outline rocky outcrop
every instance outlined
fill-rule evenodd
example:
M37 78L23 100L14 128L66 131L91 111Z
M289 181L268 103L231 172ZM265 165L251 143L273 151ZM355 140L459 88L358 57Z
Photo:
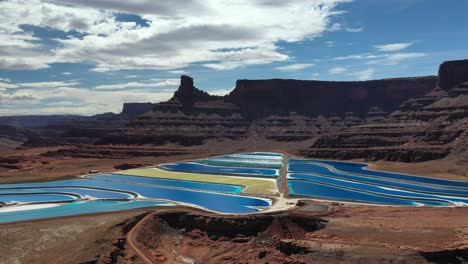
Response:
M345 159L363 158L371 160L381 159L410 162L438 159L449 155L468 156L468 78L467 71L468 60L442 63L438 78L433 76L423 77L387 79L359 82L343 82L284 80L279 79L265 80L239 80L231 94L222 97L211 95L195 87L193 79L188 76L182 76L180 86L171 99L157 104L147 103L125 104L121 114L108 113L91 117L77 117L48 126L50 130L46 137L38 136L28 141L31 145L70 144L146 144L159 145L174 143L185 146L205 144L210 141L238 140L246 142L266 142L271 145L278 141L282 147L296 141L295 146L301 145L300 151L295 147L296 153L310 157ZM256 147L256 143L251 146L245 146L245 150Z
M101 139L99 143L104 144L116 142L126 144L153 144L158 145L170 142L179 143L183 145L198 145L203 143L207 139L237 139L246 137L250 126L250 122L240 115L240 110L238 106L226 101L221 97L211 95L194 87L193 79L187 76L182 76L180 86L169 101L160 103L154 105L153 110L140 116L135 120L128 123L126 127L118 130L111 134Z
M463 217L466 211L454 210L448 212L435 208L422 208L350 207L317 205L318 202L302 201L303 207L293 210L243 216L224 216L209 215L196 211L186 212L182 210L160 210L151 216L144 219L132 232L132 237L142 254L148 258L149 262L158 263L291 263L298 264L321 263L465 263L468 258L463 236L448 235L464 227ZM134 255L127 249L127 263Z
M417 162L443 158L450 154L456 155L458 158L467 159L468 121L468 83L461 83L447 90L438 87L426 95L410 99L401 104L397 110L380 119L368 118L367 123L363 125L353 126L323 136L317 139L315 143L307 149L299 151L303 156L342 159L348 159L363 158L371 160L383 159L392 161ZM453 63L449 62L441 65L439 77L446 78L456 76L445 72L455 65L464 65L457 61ZM454 72L463 72L455 68Z
M468 81L468 60L458 60L456 61L447 61L441 64L439 71L439 76L438 87L444 90L449 90L457 85Z
M365 82L328 82L289 80L238 81L235 89L225 97L213 96L196 88L191 77L181 76L181 85L170 100L154 105L153 110L140 116L125 127L101 139L99 143L148 144L163 144L169 142L175 142L184 145L202 144L209 139L237 139L256 137L279 141L299 141L311 139L321 134L343 128L364 124L369 110L374 109L372 115L378 116L387 111L395 110L397 106L407 99L429 92L436 85L436 77L430 77L381 80Z
M195 102L203 102L216 100L219 97L209 95L207 92L198 89L194 86L194 82L192 78L188 76L181 76L181 80L179 88L174 94L174 98L176 98L179 100L184 111L190 112L194 106Z
M276 79L268 80L241 80L237 81L236 87L229 95L226 100L234 103L240 107L243 115L250 119L256 119L274 115L287 115L292 112L307 116L327 115L333 113L342 116L348 112L352 112L364 117L372 107L378 107L387 112L395 110L398 105L408 99L426 94L435 87L438 78L431 76L426 77L391 79L358 82L337 82L315 81L287 80Z
M288 240L293 239L297 240L306 239L319 230L326 227L326 221L316 216L320 214L303 215L291 213L290 215L263 215L236 217L222 216L224 217L198 215L191 213L174 212L174 213L159 214L146 219L135 232L135 239L152 262L157 263L319 263L314 259L303 254L305 252L297 252L291 247L286 246ZM172 252L184 252L184 258ZM310 248L305 248L308 252Z
M171 142L178 143L185 145L197 145L201 144L207 139L215 139L219 138L228 139L238 139L246 136L247 131L250 124L245 119L238 115L224 116L213 114L210 115L202 113L197 115L187 115L182 112L172 113L167 113L156 111L139 117L138 119L130 123L125 127L99 140L101 144L115 143L128 144L151 144L158 145Z
M149 102L147 103L124 103L123 108L121 115L123 115L127 117L131 120L132 120L141 115L147 112L151 111L154 106L154 104Z

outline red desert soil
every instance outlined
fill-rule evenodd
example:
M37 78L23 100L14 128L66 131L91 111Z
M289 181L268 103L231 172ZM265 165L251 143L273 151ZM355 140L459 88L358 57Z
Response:
M380 262L417 263L435 262L442 263L463 263L467 261L468 233L468 208L413 208L358 206L334 207L330 214L297 211L269 216L247 216L231 217L208 214L194 209L183 209L196 215L197 221L192 217L184 218L184 212L173 216L157 216L141 224L141 228L133 232L136 244L149 257L162 263L208 263L372 263ZM54 180L74 177L95 170L104 172L133 167L246 151L270 151L298 149L302 143L275 143L275 149L269 148L270 141L250 139L235 143L214 141L207 145L181 148L177 145L152 146L94 145L56 147L52 148L28 148L0 153L0 183ZM0 263L142 263L123 238L135 222L136 217L149 210L133 211L4 225L0 225ZM450 159L410 164L378 161L371 168L452 179L467 180L466 166ZM327 221L326 225L316 228L322 220ZM13 170L10 165L19 167Z
M171 210L159 212L148 218L133 231L136 247L153 263L342 263L465 263L468 259L468 208L418 208L355 206L330 208L329 212L313 212L305 210L296 210L282 213L244 216L219 216L197 212L183 212L179 210ZM125 262L136 263L148 263L139 258L132 248L126 248Z
M397 162L379 161L372 164L371 169L389 171L393 172L420 175L437 178L443 178L453 180L468 181L468 163L449 158L424 162L416 163L405 163Z
M118 244L119 239L145 214L144 210L129 211L106 214L85 215L81 216L60 218L35 221L6 224L0 225L0 235L1 239L0 248L0 263L42 263L46 264L81 263L112 263L113 256L115 251L114 247Z
M88 173L94 170L102 172L106 172L151 165L167 162L172 162L180 160L189 159L205 156L208 151L202 149L193 151L189 149L180 151L180 148L174 147L128 146L83 146L77 147L63 146L65 147L41 148L30 148L17 150L13 152L4 153L0 153L0 183L28 182L33 181L46 181L70 178Z

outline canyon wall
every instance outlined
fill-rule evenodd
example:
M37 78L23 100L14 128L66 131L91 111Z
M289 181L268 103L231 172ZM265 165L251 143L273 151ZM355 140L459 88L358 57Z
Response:
M129 120L132 120L141 115L152 110L155 104L149 102L147 103L124 103L121 115L127 116Z
M373 160L383 159L392 161L415 162L444 158L450 154L456 158L468 161L468 86L468 60L463 61L446 62L441 65L439 72L439 83L437 88L423 96L412 98L400 105L398 109L377 120L368 120L365 124L351 127L319 137L315 143L308 148L298 152L303 155L314 157L341 159L363 158ZM462 83L454 84L461 81Z
M404 78L359 82L333 82L286 80L260 80L252 81L244 80L238 81L235 89L225 97L213 96L196 88L191 77L181 76L181 85L170 100L154 105L153 110L142 115L128 123L126 127L119 129L100 140L101 144L117 143L126 144L163 144L171 142L187 145L202 144L208 140L225 139L237 140L252 137L276 141L299 141L312 139L320 135L352 126L363 124L368 116L376 114L376 109L384 113L393 111L407 99L426 94L436 86L437 77Z
M240 106L243 115L251 119L263 118L272 115L287 115L291 112L309 116L327 115L331 113L343 115L349 111L365 117L370 108L378 106L385 111L392 111L405 100L422 95L430 91L436 86L437 78L433 76L425 77L390 79L369 81L343 82L309 81L276 79L268 80L241 80L237 81L236 87L229 95L226 100Z
M273 148L276 142L304 142L303 148L290 150L294 153L317 158L349 159L362 158L372 160L382 159L395 161L416 162L443 158L449 155L466 156L467 150L468 91L467 87L468 73L467 60L442 63L438 77L429 76L424 77L388 79L358 82L329 82L273 79L269 80L239 80L231 93L225 97L212 96L196 88L192 78L182 75L180 87L169 101L155 104L152 111L140 116L126 126L101 139L100 143L151 144L164 144L170 142L186 145L204 144L213 141L253 139L255 143L266 139Z
M239 80L231 94L224 96L213 96L195 87L193 79L188 76L181 76L181 84L170 100L159 103L126 103L121 114L108 113L91 117L71 117L48 126L51 131L42 132L29 139L28 143L35 146L57 144L140 144L162 145L172 143L184 146L210 144L214 142L232 142L227 144L238 144L240 149L252 149L259 144L273 148L277 145L293 153L316 158L386 160L410 162L416 162L443 158L449 155L468 160L468 60L442 63L438 76L388 79L358 82L336 82L289 80Z
M468 82L468 60L458 60L454 61L447 61L441 64L439 70L438 79L438 87L444 90L448 90L452 88L461 83Z

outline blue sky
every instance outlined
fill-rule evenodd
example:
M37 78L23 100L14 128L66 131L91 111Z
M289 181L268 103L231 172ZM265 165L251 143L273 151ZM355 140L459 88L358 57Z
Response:
M468 19L466 13L468 2L456 0L292 0L288 1L272 0L184 0L162 1L86 0L82 1L62 0L45 1L37 0L7 0L0 3L0 115L45 114L81 114L88 115L106 112L119 112L124 102L156 102L169 99L177 88L179 75L188 74L194 78L198 87L215 94L225 94L234 88L236 79L290 78L312 80L362 80L410 76L435 75L441 61L468 58Z

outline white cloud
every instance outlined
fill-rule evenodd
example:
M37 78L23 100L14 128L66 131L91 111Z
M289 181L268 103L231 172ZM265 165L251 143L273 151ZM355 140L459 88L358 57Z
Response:
M406 60L424 57L428 55L424 53L395 53L393 54L388 54L381 57L380 59L374 60L369 61L368 64L375 64L390 65L394 65L398 64L403 61Z
M359 28L355 28L347 27L343 25L340 23L334 23L326 30L329 31L339 31L343 30L352 33L361 32L365 29L364 28L360 27Z
M358 27L360 28L347 28L345 29L348 33L349 32L353 33L360 32L364 31L364 28L362 27Z
M0 82L0 89L7 89L18 88L18 85L10 83Z
M8 48L0 51L0 69L44 69L54 62L87 62L96 64L95 71L99 72L124 69L146 69L171 70L188 66L194 63L200 63L210 68L226 70L249 65L266 64L291 59L288 55L276 46L277 41L296 42L317 37L329 27L332 17L340 13L336 8L337 4L348 0L296 0L288 1L266 0L241 0L225 1L213 0L167 1L87 0L80 1L62 0L43 1L37 0L0 0L0 15L2 19L0 26L0 41L16 39L8 44ZM58 39L59 45L53 48L43 48L30 33L23 31L19 26L23 24L50 28L68 32L73 30L84 34L81 38L70 35L68 39ZM140 15L148 21L148 27L142 27L133 22L118 21L115 16L115 10Z
M329 41L325 42L325 43L327 47L334 47L336 43L335 41Z
M377 45L373 46L379 51L388 52L395 51L399 51L407 48L413 45L413 43L392 43L394 44Z
M343 73L347 71L347 68L338 66L338 67L331 68L328 70L328 74L333 75L335 75Z
M173 71L168 71L169 73L176 74L187 74L187 72L183 70L171 70Z
M337 57L333 58L333 60L368 60L367 64L395 65L405 60L413 59L423 57L428 55L425 53L399 53L379 54L375 54L365 53L363 54L357 54L345 56Z
M50 66L47 64L55 62L53 58L48 56L45 56L40 53L36 52L24 52L19 49L15 51L18 52L16 57L14 56L6 56L0 59L0 69L17 70L34 70L47 68Z
M18 83L16 84L20 87L37 88L51 88L62 87L75 86L81 84L78 82L66 82L60 81L58 82L38 82L22 83Z
M70 75L73 73L69 72L63 72L60 74L65 75Z
M11 79L7 78L0 78L0 82L11 82Z
M169 16L192 13L194 12L201 13L209 11L207 6L203 5L203 1L185 0L157 1L151 0L140 0L136 1L118 0L82 0L78 1L74 0L56 0L54 2L75 5L79 5L87 7L91 7L99 9L120 11L128 13L147 14L151 14Z
M100 113L109 112L120 113L123 103L130 102L158 102L167 100L171 98L175 89L156 92L152 92L136 90L126 91L116 91L96 90L88 88L61 87L59 88L31 89L21 89L9 94L0 93L0 101L2 105L0 109L0 115L18 115L22 114L26 115L35 114L71 114L90 115Z
M328 31L338 31L343 29L343 26L339 23L333 23L328 29Z
M59 62L76 62L80 60L72 59L60 58L55 55L56 49L42 49L42 45L38 42L40 39L23 30L20 25L29 25L49 28L68 32L72 30L79 32L90 34L111 34L120 27L125 25L114 21L112 12L107 12L89 8L82 8L78 9L70 6L60 5L38 0L8 0L6 1L0 1L0 16L2 20L0 24L0 45L2 48L0 51L0 69L4 69L21 70L25 69L30 70L48 68L50 63Z
M315 66L315 64L305 63L299 63L295 64L292 64L284 66L276 67L274 68L281 71L295 71L309 68Z
M375 59L380 57L383 55L376 55L368 53L363 53L365 54L358 54L343 56L333 58L333 60L353 60L370 59Z
M219 89L215 90L209 91L207 92L211 95L223 96L228 94L233 90L231 89Z
M350 76L354 76L357 80L363 81L366 80L370 80L374 74L375 72L375 70L371 68L366 70L354 72L349 74Z
M152 79L157 81L159 82L151 83L146 83L134 82L124 83L105 85L101 85L96 87L96 89L101 90L120 90L129 88L146 87L161 87L174 86L178 86L180 81L179 79L170 79L162 81L159 81L159 79Z

